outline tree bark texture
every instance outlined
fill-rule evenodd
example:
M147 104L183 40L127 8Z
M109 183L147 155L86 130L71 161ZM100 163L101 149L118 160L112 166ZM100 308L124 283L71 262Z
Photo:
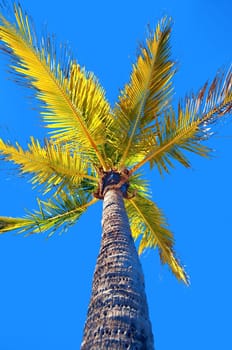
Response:
M150 350L154 349L151 325L149 318L147 302L145 292L143 273L136 248L132 237L121 191L113 189L106 192L103 203L102 240L93 280L92 293L87 316L81 350L102 350L107 349L111 350L116 349Z

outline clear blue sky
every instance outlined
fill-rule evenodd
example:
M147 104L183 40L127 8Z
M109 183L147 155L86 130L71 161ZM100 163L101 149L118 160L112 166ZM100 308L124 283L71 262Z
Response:
M141 258L144 271L151 319L155 338L156 350L232 349L231 331L232 313L231 259L232 231L231 219L232 177L231 152L232 148L232 116L230 121L223 122L216 128L217 134L208 142L215 150L213 159L209 161L192 156L192 170L187 170L179 166L162 180L156 171L151 174L153 198L163 210L175 235L177 251L191 278L191 286L187 287L175 280L167 268L160 265L157 252L148 251ZM183 1L152 0L134 1L119 0L115 1L91 1L67 0L63 2L44 0L37 1L23 0L23 6L34 19L39 32L45 23L49 32L55 33L58 42L68 42L80 64L95 72L106 90L109 101L113 104L117 97L119 89L127 82L138 44L144 40L147 22L153 27L164 14L173 16L173 56L178 62L179 72L175 78L176 97L184 97L186 92L197 91L205 81L214 76L218 68L229 65L232 57L231 40L231 19L232 7L229 0ZM68 233L46 240L46 234L26 238L9 233L0 237L0 350L70 350L79 349L91 290L91 283L101 235L101 204L92 207ZM18 140L24 145L32 134L42 139L45 131L34 107L34 100L26 98L28 91L14 84L6 73L5 59L0 58L0 93L1 97L0 134L4 139ZM24 215L24 208L32 209L36 207L37 192L32 190L26 178L16 178L17 172L8 164L0 164L0 215L19 216Z

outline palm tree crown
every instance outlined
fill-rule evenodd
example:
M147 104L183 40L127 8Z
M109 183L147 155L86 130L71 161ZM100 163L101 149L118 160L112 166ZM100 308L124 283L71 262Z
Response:
M94 75L83 68L66 52L57 54L56 45L49 36L39 39L29 18L22 10L20 5L14 5L14 19L10 20L4 14L0 14L0 35L2 51L10 57L12 70L16 73L18 81L33 89L36 97L41 102L41 115L46 125L50 130L50 137L42 144L32 137L25 151L19 144L13 145L0 139L0 151L5 160L12 161L19 166L21 172L30 175L32 184L41 186L48 199L38 201L38 209L28 214L23 218L0 217L0 233L16 230L30 234L48 231L49 237L58 229L73 225L88 208L102 198L106 186L118 186L113 182L104 183L104 179L112 174L117 174L120 183L125 189L124 197L133 237L139 240L139 254L145 249L158 247L162 263L167 263L176 277L188 284L188 277L175 255L173 234L168 228L166 220L161 211L149 196L149 184L143 177L143 166L149 163L151 170L157 167L160 173L167 172L178 162L186 167L190 167L188 151L208 158L211 150L202 143L211 136L211 125L231 112L232 104L232 71L218 73L210 85L206 83L195 95L188 96L178 104L178 108L174 108L172 104L173 90L173 78L176 72L175 62L171 58L170 36L172 27L170 18L163 18L158 24L155 31L150 31L145 43L140 49L136 62L133 66L129 82L120 93L117 103L112 108L107 100L103 89Z

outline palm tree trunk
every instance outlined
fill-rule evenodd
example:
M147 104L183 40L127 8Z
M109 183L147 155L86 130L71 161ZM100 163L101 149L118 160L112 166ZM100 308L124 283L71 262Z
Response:
M127 349L150 350L154 349L151 325L149 318L147 302L145 293L143 273L135 245L132 237L128 219L125 209L122 194L120 190L113 189L106 192L103 204L103 213L102 228L103 226L102 240L93 280L92 290L92 294L88 310L81 350Z

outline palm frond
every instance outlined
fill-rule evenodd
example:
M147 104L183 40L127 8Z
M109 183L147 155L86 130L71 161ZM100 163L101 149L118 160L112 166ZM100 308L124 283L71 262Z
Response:
M129 179L129 196L135 194L140 195L144 197L149 198L151 195L151 191L149 181L145 179L142 173L135 173L137 174L132 174Z
M227 72L225 71L218 72L211 84L207 90L207 84L201 89L196 97L191 101L190 99L189 105L192 101L193 106L192 108L194 113L201 115L201 121L199 130L201 133L201 137L203 140L212 135L211 125L221 120L221 118L231 114L232 110L232 65Z
M0 234L10 231L23 228L23 227L27 227L31 225L33 222L33 221L29 219L6 217L0 217Z
M27 15L25 15L19 5L14 5L15 22L11 23L0 13L0 39L3 44L2 51L8 54L13 61L11 68L26 85L35 89L37 98L42 102L41 106L43 110L42 115L48 127L53 129L52 136L60 142L70 143L74 142L78 143L80 149L98 160L104 168L105 164L101 151L101 146L105 141L107 123L111 121L109 105L105 98L105 94L102 88L92 73L88 73L78 65L71 59L66 58L63 63L59 61L59 56L56 48L50 37L38 39Z
M91 164L82 156L76 152L71 152L69 148L61 145L56 145L45 140L45 147L42 147L38 140L31 137L31 142L28 146L28 150L24 151L18 143L16 147L9 144L5 143L0 138L0 154L4 155L6 160L12 161L19 166L22 174L32 174L32 182L34 185L38 184L44 186L44 193L45 193L55 188L53 187L59 185L59 190L66 186L75 187L80 186L83 179L93 186L98 181L94 175L94 169L91 168Z
M167 263L175 276L180 280L182 280L187 284L189 283L188 278L183 268L178 260L175 256L175 253L173 247L173 236L171 232L167 229L167 225L164 217L161 212L155 204L155 203L147 198L138 195L134 198L126 201L126 208L129 218L131 226L133 238L138 239L141 235L141 238L138 250L140 255L146 248L154 248L158 247L160 253L161 263Z
M48 237L52 236L57 230L66 231L68 227L74 224L87 209L91 205L95 203L98 199L90 199L90 196L84 192L78 192L74 194L67 191L63 191L49 200L45 201L38 200L39 209L31 213L28 213L25 218L20 219L16 218L0 217L0 233L4 233L16 229L20 233L34 234L35 233L42 233L48 230Z
M174 67L174 62L170 60L170 39L171 23L169 19L165 18L157 25L155 32L150 34L145 45L141 47L137 61L133 68L130 81L121 92L118 103L115 108L117 129L118 129L117 135L120 139L119 145L121 154L121 165L128 164L128 159L134 152L134 145L138 143L139 134L153 131L154 123L158 116L169 106L172 89L171 81L175 72Z
M212 135L212 128L213 124L219 122L221 118L230 115L232 108L232 69L227 72L218 73L208 89L206 83L196 96L187 97L184 102L180 102L177 115L173 109L167 110L162 120L157 127L157 134L155 137L154 144L147 148L146 154L143 160L139 160L137 164L131 169L132 173L142 167L145 163L149 162L152 168L155 164L161 172L166 171L168 172L170 167L174 167L174 161L178 161L186 167L190 167L190 162L183 151L189 151L205 157L209 156L211 150L202 143Z

